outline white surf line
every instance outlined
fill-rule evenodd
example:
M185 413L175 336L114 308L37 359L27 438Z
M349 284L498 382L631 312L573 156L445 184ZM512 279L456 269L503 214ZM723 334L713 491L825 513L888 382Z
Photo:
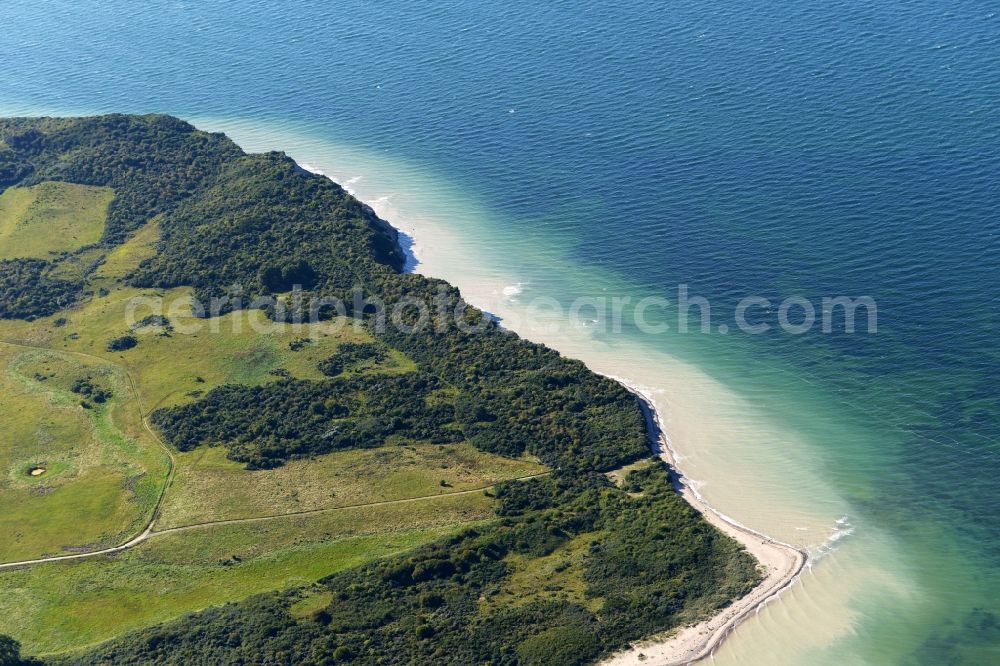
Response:
M618 377L609 376L636 396L647 422L652 450L672 468L675 489L713 525L743 545L768 571L758 587L714 616L696 624L681 628L660 639L653 638L637 641L633 648L616 654L603 662L607 666L629 666L641 664L660 666L686 666L710 657L722 642L745 620L792 585L806 567L809 557L805 550L773 538L742 524L712 507L685 478L676 463L678 457L672 446L654 402L643 390Z

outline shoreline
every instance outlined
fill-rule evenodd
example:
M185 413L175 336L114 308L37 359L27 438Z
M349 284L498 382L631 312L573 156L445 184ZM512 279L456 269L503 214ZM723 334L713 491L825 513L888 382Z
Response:
M621 384L636 397L647 423L651 450L669 465L675 490L712 525L741 544L758 562L765 571L765 578L748 593L714 615L700 622L673 630L669 634L653 635L634 643L632 648L615 654L601 661L601 666L634 666L652 664L656 666L684 666L709 658L722 643L743 621L794 583L808 562L808 552L780 541L739 523L711 506L685 478L677 463L677 457L654 402L643 390L621 377L605 375ZM417 228L397 219L394 223L383 218L377 209L378 202L358 199L397 233L397 244L405 258L403 272L422 274L420 268L423 264L419 256L421 245ZM323 171L307 163L298 163L304 170L335 182L353 196L357 196L348 183L340 183Z
M634 643L632 647L601 661L602 666L636 666L640 664L660 666L683 666L694 664L712 656L716 650L742 622L794 584L810 560L806 551L768 536L739 523L711 506L685 479L676 462L676 454L662 425L663 421L651 397L621 377L609 376L635 395L646 420L653 452L670 466L674 489L712 525L741 544L766 571L764 579L748 593L713 616L694 624L682 627L660 637L652 636Z

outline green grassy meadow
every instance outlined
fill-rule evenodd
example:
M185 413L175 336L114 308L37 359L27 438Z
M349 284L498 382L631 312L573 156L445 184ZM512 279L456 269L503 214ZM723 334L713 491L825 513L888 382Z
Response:
M337 510L320 514L252 523L201 527L153 537L136 548L114 556L76 562L53 563L14 571L0 571L0 623L0 632L17 636L33 654L44 654L78 648L199 609L267 591L311 584L325 575L415 547L492 517L493 501L481 492L391 506Z
M515 572L497 594L484 603L490 606L501 606L507 604L522 605L541 600L566 600L579 603L596 612L603 604L603 598L587 596L583 572L582 561L591 544L599 539L600 533L591 533L577 536L547 556L531 558L515 554L508 557L509 564Z
M235 519L432 496L440 496L489 486L502 481L544 472L546 468L530 460L514 460L481 452L467 444L440 445L418 444L340 451L308 460L295 460L275 469L248 471L240 464L227 459L223 447L202 448L176 455L177 469L171 490L166 498L157 527L161 529L200 521Z
M443 445L409 441L373 449L341 451L269 470L251 471L225 457L224 448L201 448L185 453L172 452L173 476L167 487L170 457L142 420L155 408L190 402L222 383L259 384L290 376L303 379L323 378L316 365L345 342L371 342L368 332L339 320L301 344L306 334L292 325L270 322L258 311L241 311L210 319L193 316L190 289L142 290L126 286L122 279L154 253L159 234L155 218L124 244L108 251L99 247L64 258L55 269L67 273L101 259L87 279L89 295L77 305L36 321L0 320L0 383L5 407L0 418L0 528L11 537L0 542L0 562L116 545L141 532L163 493L153 536L133 549L118 554L0 571L0 633L16 636L30 654L45 654L77 649L200 609L266 591L309 585L325 575L418 546L494 516L494 500L480 490L501 481L546 472L537 461L489 455L465 443ZM69 251L64 234L35 233L32 248L8 220L39 220L41 193L9 189L0 198L0 215L7 215L0 238L0 256ZM109 402L83 407L72 385L83 377L113 393ZM352 372L405 373L417 366L403 354L392 349L383 361ZM101 226L71 210L81 245L99 239ZM129 332L140 342L128 351L109 352L107 342ZM147 315L163 312L171 325L129 326ZM108 194L80 190L74 196L107 207ZM207 522L263 518L269 519L220 525ZM308 594L302 612L309 613Z
M109 188L59 182L44 182L32 187L11 187L0 194L0 259L17 258L45 258L53 254L72 251L98 242L103 234L108 206L115 193Z
M4 408L0 414L0 531L8 537L0 541L0 562L117 545L144 527L158 499L169 465L166 453L142 427L136 403L121 369L103 362L60 353L31 350L0 344L0 389L4 397ZM81 405L83 397L70 390L74 381L86 377L111 391L112 397L102 404Z
M30 323L16 320L0 321L0 339L95 355L126 367L133 377L145 411L189 401L224 383L252 385L279 379L281 369L302 380L323 378L316 363L334 353L342 342L371 342L371 335L348 319L336 319L311 332L301 326L271 322L259 310L243 310L208 319L193 315L191 289L183 288L161 290L137 289L122 285L122 281L142 260L154 255L158 235L155 220L144 227L128 242L112 250L88 282L94 294L80 305ZM364 372L410 372L416 365L394 349L386 360ZM141 341L135 349L111 353L105 348L110 340L131 332ZM162 314L168 318L173 332L154 326L130 327L150 314ZM292 343L308 337L308 342L294 351Z

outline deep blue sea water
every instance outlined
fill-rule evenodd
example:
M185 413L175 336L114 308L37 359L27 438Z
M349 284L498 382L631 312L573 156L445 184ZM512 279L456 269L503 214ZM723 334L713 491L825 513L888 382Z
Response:
M713 332L664 341L635 337L639 344L667 347L805 434L836 489L867 522L890 536L929 605L887 609L859 599L850 638L831 641L816 657L817 663L1000 664L1000 346L996 339L1000 281L1000 9L981 1L690 2L412 2L61 2L6 2L0 11L0 111L29 113L151 112L258 122L426 166L487 210L497 233L559 256L559 264L518 266L524 273L562 284L560 297L592 292L586 271L630 294L675 296L679 283L712 302ZM773 299L871 296L878 302L878 334L719 334L739 299L752 293ZM837 435L837 421L850 421L853 435Z

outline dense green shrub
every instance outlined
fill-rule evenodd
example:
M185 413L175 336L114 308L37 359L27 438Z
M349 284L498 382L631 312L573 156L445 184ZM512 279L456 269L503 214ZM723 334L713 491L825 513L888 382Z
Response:
M345 448L369 448L383 445L392 437L443 443L461 441L463 434L454 424L454 408L445 401L438 401L432 406L427 403L428 396L442 387L440 380L429 374L412 373L403 375L349 376L320 382L286 379L256 387L225 385L212 390L201 400L187 405L154 411L152 421L179 450L189 450L203 444L229 446L229 457L255 469L274 467L289 459L307 457Z
M84 282L54 278L49 275L53 263L39 259L8 259L0 261L0 318L10 319L15 318L26 319L50 315L74 303L80 296Z
M517 649L518 656L525 666L577 666L588 663L600 652L600 642L592 632L578 627L560 627L547 629L521 642Z
M107 351L113 352L124 351L134 348L138 345L138 338L131 334L125 334L109 341L106 346Z
M42 662L26 657L22 657L21 652L21 646L19 642L8 636L0 634L0 666L42 666Z
M363 365L374 365L386 359L387 355L385 349L380 345L372 343L353 343L349 342L339 345L337 353L321 361L318 365L318 369L327 376L335 376L348 369L355 369Z
M216 314L239 307L237 300L247 303L296 286L349 300L352 288L363 282L367 273L398 269L403 262L394 231L375 217L372 211L329 180L303 171L288 157L277 153L242 156L226 163L209 188L176 207L160 223L163 251L140 268L132 278L134 285L164 287L193 286L208 315L213 313L212 298L217 299ZM231 285L239 285L240 293L233 293Z
M140 320L134 323L130 326L131 330L136 331L143 328L152 327L158 327L163 329L164 333L169 333L173 331L173 327L169 319L163 315L153 314L147 316Z
M20 157L13 150L7 149L0 149L0 191L19 182L30 175L33 170L33 165Z
M91 377L76 379L71 387L72 392L91 398L96 403L100 404L105 402L113 396L112 391L95 384Z

